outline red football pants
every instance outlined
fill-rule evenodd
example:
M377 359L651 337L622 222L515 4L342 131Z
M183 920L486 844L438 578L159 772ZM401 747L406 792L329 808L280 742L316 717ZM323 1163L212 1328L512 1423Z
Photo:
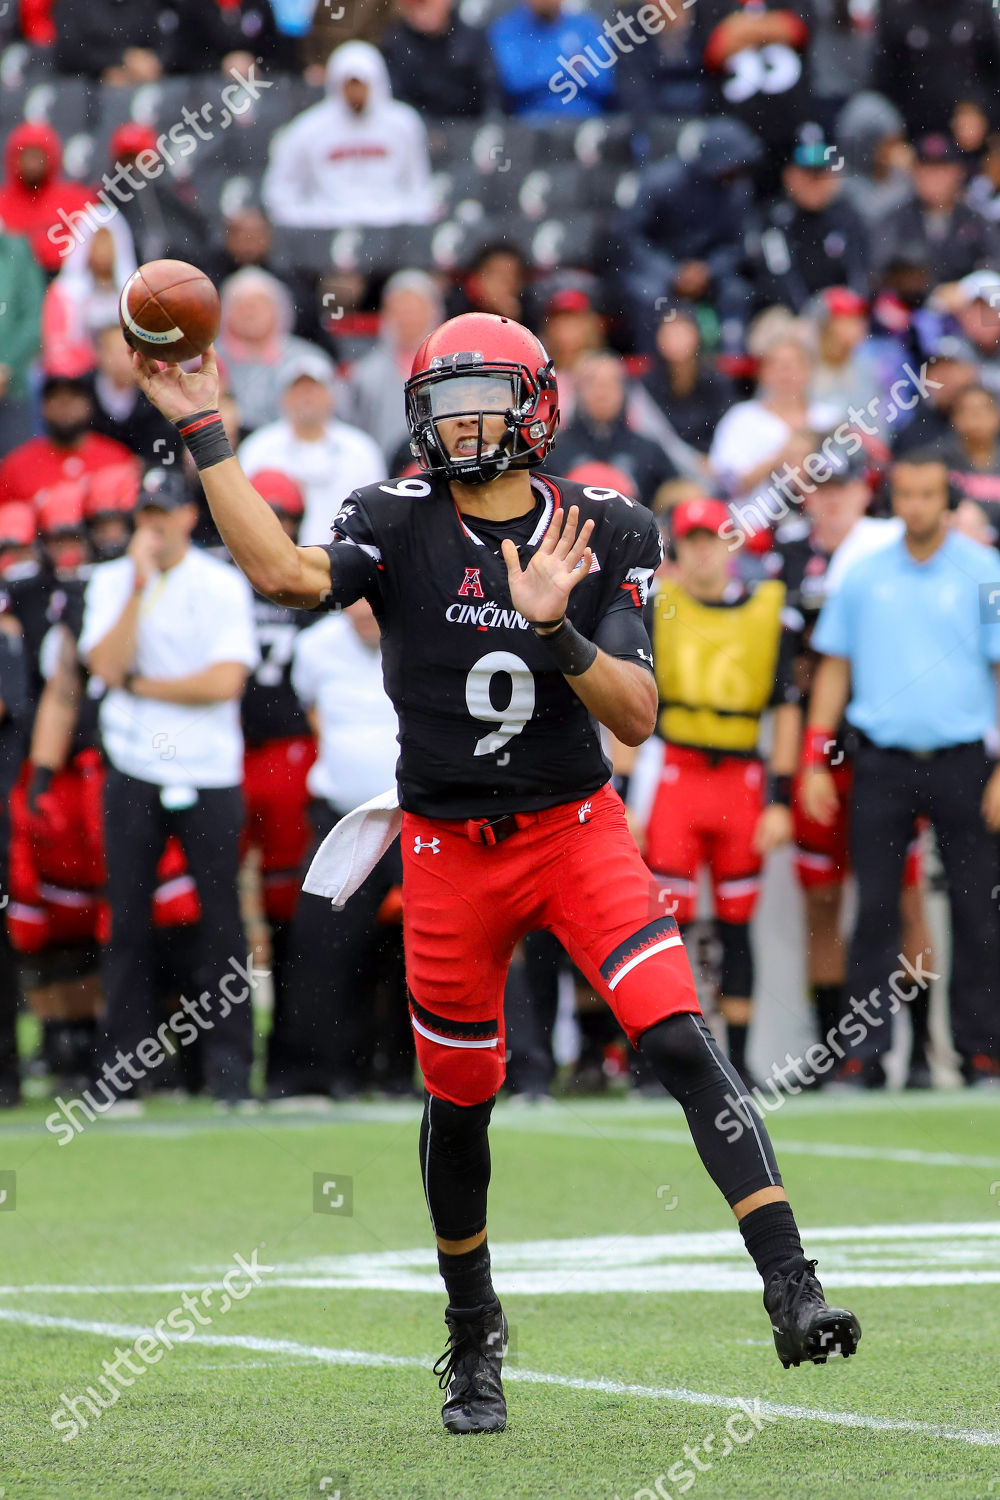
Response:
M849 824L854 765L848 760L830 769L838 799L837 813L829 825L819 824L807 814L802 802L802 771L797 775L793 783L792 809L796 875L803 888L840 886L850 872L849 845ZM915 823L915 836L908 847L902 881L903 888L918 887L922 884L923 870L920 836L927 820L919 817Z
M587 799L517 816L518 831L493 847L482 843L477 822L429 819L406 812L402 830L404 941L416 1051L429 1093L466 1107L485 1101L499 1090L505 1075L503 993L514 945L529 931L547 929L555 935L634 1043L656 1023L675 1013L701 1013L695 987L676 921L663 912L658 883L651 877L628 830L622 800L607 785Z
M316 756L316 745L311 736L293 736L246 747L244 765L245 822L241 842L241 860L252 846L261 850L261 880L264 909L269 922L290 922L294 914L301 888L301 866L307 851L310 836L306 813L308 801L307 776Z
M715 914L722 921L741 925L750 922L759 896L762 859L753 842L764 803L764 771L759 760L725 755L718 757L700 750L665 744L661 777L647 828L646 860L657 874L665 897L681 925L693 921L697 913L698 873L704 865L710 870Z

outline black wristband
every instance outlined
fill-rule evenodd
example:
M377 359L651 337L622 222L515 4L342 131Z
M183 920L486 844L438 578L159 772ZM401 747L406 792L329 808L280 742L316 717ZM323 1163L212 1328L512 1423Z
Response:
M216 409L205 409L175 420L175 424L199 471L212 466L234 456L219 413Z
M599 648L579 633L568 619L564 617L558 628L546 634L539 634L537 628L533 627L537 638L548 647L560 671L567 676L576 676L586 672L596 659Z
M792 777L788 775L777 775L768 771L767 776L767 801L769 805L778 805L789 807L791 802L792 786Z

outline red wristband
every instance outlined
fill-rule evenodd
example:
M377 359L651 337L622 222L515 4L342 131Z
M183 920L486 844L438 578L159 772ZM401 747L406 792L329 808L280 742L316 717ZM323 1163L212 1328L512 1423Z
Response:
M835 741L835 736L832 730L817 728L807 728L804 738L802 754L802 768L828 768L830 750Z

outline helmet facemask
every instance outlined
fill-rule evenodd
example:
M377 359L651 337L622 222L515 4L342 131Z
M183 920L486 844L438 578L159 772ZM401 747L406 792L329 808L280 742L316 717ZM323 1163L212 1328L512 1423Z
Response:
M554 389L549 362L536 379L524 365L502 361L483 361L481 356L469 353L433 360L431 369L413 376L406 384L406 412L411 434L411 451L424 470L470 486L489 483L510 468L526 468L542 460L555 428L537 416L543 390ZM453 449L458 439L462 447L450 453L439 427L442 421L463 423L450 438ZM487 422L494 431L487 437Z

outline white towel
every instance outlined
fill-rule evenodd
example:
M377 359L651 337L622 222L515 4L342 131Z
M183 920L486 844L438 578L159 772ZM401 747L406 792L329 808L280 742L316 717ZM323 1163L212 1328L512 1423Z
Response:
M395 788L369 800L343 817L321 843L311 863L303 884L303 891L328 898L337 910L341 909L369 875L400 833L403 820Z

